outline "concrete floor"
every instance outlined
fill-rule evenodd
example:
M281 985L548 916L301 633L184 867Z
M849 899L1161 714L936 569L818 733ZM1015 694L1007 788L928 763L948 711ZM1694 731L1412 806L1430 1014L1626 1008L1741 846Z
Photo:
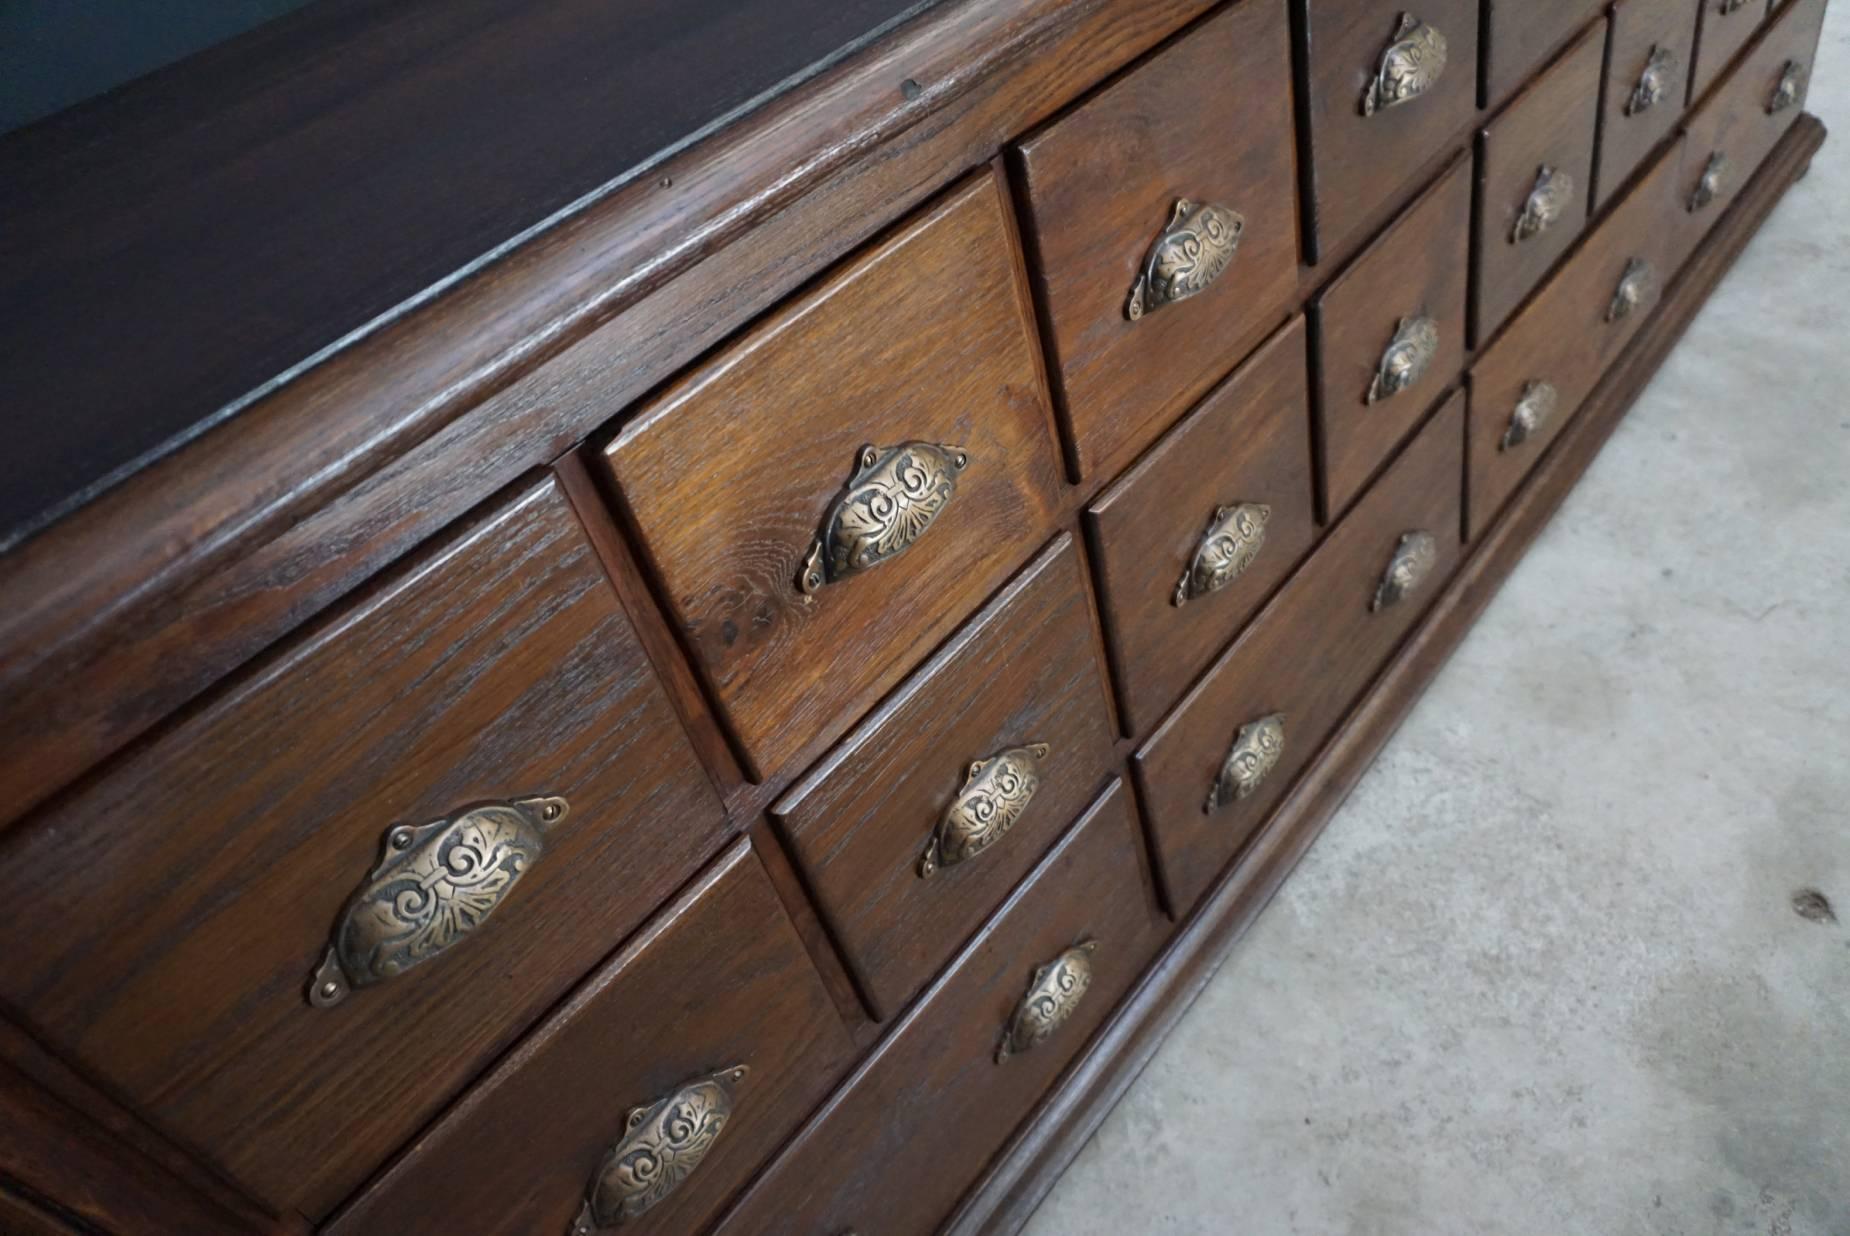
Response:
M1034 1217L1028 1236L1138 1236L1161 1233L1609 1236L1850 1236L1850 311L1850 0L1831 8L1809 108L1842 127L1749 250L1560 513L1318 843ZM1800 890L1822 890L1844 922L1813 921L1794 911Z

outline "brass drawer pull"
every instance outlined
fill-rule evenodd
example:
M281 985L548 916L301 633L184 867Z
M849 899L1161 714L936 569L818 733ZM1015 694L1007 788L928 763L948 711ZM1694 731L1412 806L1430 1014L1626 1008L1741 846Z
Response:
M1724 152L1716 151L1709 159L1688 203L1688 213L1697 213L1711 205L1724 189L1729 160Z
M1575 197L1576 187L1573 175L1543 164L1511 234L1511 244L1520 244L1543 234L1564 216Z
M1236 253L1246 224L1242 216L1230 208L1215 204L1196 204L1187 199L1177 200L1168 223L1148 251L1142 269L1133 286L1125 311L1128 320L1138 322L1146 313L1200 295L1226 272Z
M1678 74L1678 62L1673 50L1654 44L1650 51L1647 64L1626 103L1623 110L1626 116L1638 115L1654 108L1668 99Z
M1428 93L1439 80L1446 66L1448 50L1446 39L1438 29L1422 21L1409 12L1402 12L1390 41L1382 52L1361 104L1361 113L1366 116L1409 102Z
M700 1166L727 1125L733 1110L733 1091L749 1072L743 1064L690 1082L652 1104L630 1110L622 1137L610 1148L590 1181L584 1205L569 1231L572 1236L586 1236L620 1226L643 1215L674 1192Z
M942 868L954 866L979 855L1006 835L1024 814L1041 783L1039 764L1051 753L1049 744L1035 743L1007 750L971 764L964 784L945 810L918 866L920 878L930 878Z
M1439 349L1440 335L1437 321L1422 315L1400 320L1394 336L1383 353L1365 397L1365 403L1371 405L1395 395L1415 385L1425 376Z
M1605 318L1608 323L1615 323L1628 318L1641 307L1654 290L1656 277L1654 269L1647 260L1634 258L1629 261L1622 275Z
M996 1054L997 1063L1030 1050L1053 1035L1074 1013L1093 980L1092 957L1098 947L1097 941L1086 939L1035 970L1026 994L1013 1015Z
M1768 115L1774 115L1789 109L1797 104L1806 86L1806 68L1798 61L1789 59L1783 67L1780 78L1767 103L1766 110Z
M1370 609L1375 612L1397 605L1421 587L1436 564L1438 557L1438 542L1432 534L1421 529L1403 534L1377 588Z
M962 447L911 441L889 448L863 447L857 457L855 471L830 509L803 562L797 586L804 595L873 568L907 551L931 526L955 496L957 475L970 461Z
M1275 768L1283 754L1286 735L1286 719L1283 713L1274 713L1241 726L1204 803L1203 814L1211 814L1256 792Z
M1179 581L1173 597L1173 604L1179 607L1191 600L1210 595L1229 586L1249 569L1264 546L1271 507L1265 504L1240 503L1217 508L1188 568Z
M483 926L543 851L542 831L566 817L570 807L564 798L544 796L481 804L422 826L397 825L385 834L382 857L344 909L324 959L311 980L308 994L311 1005L326 1009L342 1002L352 991L388 979L443 953Z
M1554 417L1558 409L1559 398L1557 388L1551 383L1544 381L1532 381L1525 384L1499 447L1499 451L1507 451L1523 444L1542 430Z

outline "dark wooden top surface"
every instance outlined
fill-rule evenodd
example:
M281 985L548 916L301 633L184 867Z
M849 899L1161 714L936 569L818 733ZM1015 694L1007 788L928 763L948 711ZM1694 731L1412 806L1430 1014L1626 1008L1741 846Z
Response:
M305 9L0 140L0 430L0 550L236 410L267 387L431 290L450 285L510 243L599 192L634 179L662 158L834 60L933 0L318 0Z

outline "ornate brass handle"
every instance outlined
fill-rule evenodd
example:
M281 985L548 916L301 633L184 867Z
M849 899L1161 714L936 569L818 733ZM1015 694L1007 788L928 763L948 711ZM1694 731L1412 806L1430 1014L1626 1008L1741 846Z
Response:
M1697 213L1711 205L1723 190L1729 160L1724 152L1718 151L1712 154L1688 202L1688 213Z
M639 1217L669 1196L701 1165L725 1128L733 1111L733 1092L750 1070L743 1064L690 1082L653 1103L630 1110L622 1136L609 1150L588 1184L585 1203L570 1230L570 1236L584 1236L620 1226Z
M1366 89L1360 110L1365 117L1411 101L1429 92L1441 77L1446 66L1448 50L1445 38L1438 29L1422 21L1409 12L1401 12L1394 33L1379 57L1375 71Z
M1438 322L1423 315L1400 320L1394 336L1380 358L1376 372L1366 393L1365 403L1370 405L1391 397L1415 385L1424 377L1437 353L1440 341Z
M856 469L830 509L803 562L797 585L803 595L812 595L825 585L867 571L905 552L929 529L955 496L957 474L967 466L970 457L961 447L911 441L889 448L863 447L857 456Z
M1516 221L1511 236L1511 244L1521 244L1542 234L1563 217L1574 199L1576 187L1573 175L1547 165L1543 165Z
M1634 258L1629 261L1619 282L1605 319L1609 323L1615 323L1630 317L1650 295L1655 285L1655 270L1647 260Z
M1780 78L1766 105L1767 115L1774 115L1797 105L1806 83L1806 70L1804 65L1795 60L1788 60L1783 67Z
M1126 318L1136 323L1148 312L1201 294L1225 273L1236 253L1246 223L1242 216L1230 208L1215 204L1198 204L1179 198L1164 229L1151 246L1126 304Z
M1376 612L1399 604L1422 586L1438 561L1438 543L1434 535L1422 530L1415 530L1403 534L1378 586L1371 604L1371 611Z
M1028 1051L1047 1039L1071 1017L1089 988L1093 978L1092 957L1098 947L1098 942L1087 938L1035 970L1026 994L1011 1018L996 1054L998 1065L1011 1056Z
M543 852L542 831L566 817L570 808L564 797L542 796L481 804L422 826L398 825L385 833L382 857L345 906L324 959L312 978L307 996L314 1007L325 1008L341 1003L353 990L388 979L441 954L481 927Z
M1203 814L1212 814L1223 807L1247 798L1259 788L1274 769L1282 756L1286 735L1286 719L1283 713L1274 713L1247 723L1240 728L1204 803Z
M1239 578L1254 562L1264 545L1271 507L1265 504L1241 503L1217 509L1174 593L1173 604L1179 607L1190 601L1222 590Z
M1006 835L1024 814L1040 785L1039 763L1051 753L1049 744L1038 743L1012 748L971 764L962 788L946 808L918 866L920 878L930 878L943 867L953 866L979 855Z
M1521 445L1538 433L1553 419L1558 408L1559 398L1557 388L1548 381L1531 381L1524 386L1505 433L1500 441L1499 450L1506 451Z
M1647 64L1626 103L1623 110L1626 116L1634 116L1653 109L1668 98L1677 76L1678 62L1673 50L1654 44L1650 51Z

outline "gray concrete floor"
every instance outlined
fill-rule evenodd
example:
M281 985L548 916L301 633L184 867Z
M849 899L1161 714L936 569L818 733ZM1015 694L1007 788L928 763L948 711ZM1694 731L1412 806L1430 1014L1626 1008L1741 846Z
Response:
M1268 1233L1850 1236L1850 328L1850 0L1831 8L1809 108L1842 128L1770 221L1522 565L1305 860L1034 1217L1028 1236ZM1834 899L1842 924L1796 914L1793 895L1810 888Z

